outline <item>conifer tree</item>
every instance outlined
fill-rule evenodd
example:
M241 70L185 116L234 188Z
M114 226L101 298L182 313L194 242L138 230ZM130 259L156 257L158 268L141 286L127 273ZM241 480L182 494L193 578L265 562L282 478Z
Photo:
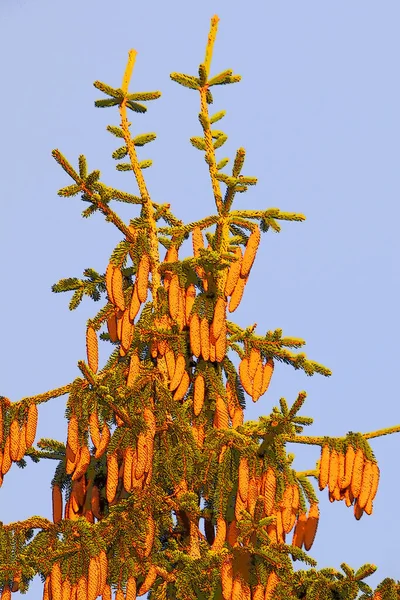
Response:
M87 268L82 276L63 279L53 286L53 292L74 292L68 308L74 311L86 295L103 306L87 323L86 338L87 357L77 362L81 375L68 385L15 403L1 396L0 425L0 484L14 463L23 467L27 461L56 460L52 489L53 521L37 516L0 527L0 576L1 600L9 600L13 591L26 592L34 575L42 576L44 600L134 599L148 594L152 600L177 599L267 600L272 599L350 600L355 598L400 599L400 583L386 578L374 592L364 580L377 569L372 564L318 570L310 552L316 535L320 513L316 489L326 490L330 501L342 501L353 510L356 519L372 514L379 481L379 468L368 440L399 431L400 426L370 433L348 433L339 438L302 435L313 420L302 414L306 393L302 390L290 405L283 398L270 414L255 421L244 421L245 401L268 397L268 388L277 360L310 375L330 376L330 370L296 351L304 345L304 340L283 336L281 329L260 334L251 326L243 328L230 319L241 302L263 232L280 232L280 221L303 221L305 216L273 208L262 210L234 210L235 194L244 192L258 180L242 173L246 150L238 148L230 175L223 171L230 159L216 156L228 137L218 126L226 111L212 112L213 94L221 86L241 81L229 68L215 76L209 73L219 17L213 16L204 58L196 76L173 72L170 79L200 94L199 122L203 133L189 140L202 153L209 172L216 213L185 225L168 206L151 200L143 173L152 164L140 149L155 139L155 133L133 133L129 118L148 109L143 103L160 98L160 92L129 92L129 86L137 53L131 49L121 87L115 88L96 80L94 86L106 95L94 104L100 108L117 107L120 123L106 127L119 147L112 153L118 171L132 171L140 193L136 196L101 183L99 170L89 172L85 156L80 155L77 171L58 149L52 155L74 182L58 192L61 197L80 196L88 205L83 212L85 219L98 211L121 232L122 239L113 250L103 275ZM35 441L39 404L66 394L67 442L50 439ZM302 472L294 471L286 443L320 446L320 461ZM133 205L129 224L124 223L111 206L118 201ZM112 347L106 365L99 367L98 340ZM185 257L182 245L190 238L194 251ZM304 562L304 569L295 570L294 561Z

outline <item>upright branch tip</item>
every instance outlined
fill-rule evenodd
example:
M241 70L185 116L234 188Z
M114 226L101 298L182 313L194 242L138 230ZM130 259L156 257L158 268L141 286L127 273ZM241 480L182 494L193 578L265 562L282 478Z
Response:
M214 15L211 19L211 25L207 43L205 58L204 62L207 75L209 75L210 65L212 57L213 48L217 32L219 19L218 15Z
M122 88L123 91L125 95L126 94L128 90L129 84L132 74L134 66L137 53L137 51L133 49L131 49L128 54L128 60L123 79Z

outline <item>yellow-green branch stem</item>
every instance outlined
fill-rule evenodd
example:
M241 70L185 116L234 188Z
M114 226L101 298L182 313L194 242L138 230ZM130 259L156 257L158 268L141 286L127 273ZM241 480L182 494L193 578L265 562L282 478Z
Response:
M312 445L321 445L324 441L325 437L319 436L284 436L284 441L290 443L296 443ZM362 434L365 439L370 439L387 435L398 432L400 432L400 425L395 426L379 430Z

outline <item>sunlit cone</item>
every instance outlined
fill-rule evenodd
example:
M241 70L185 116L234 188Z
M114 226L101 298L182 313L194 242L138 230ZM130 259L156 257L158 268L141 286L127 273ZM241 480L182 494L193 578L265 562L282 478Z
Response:
M112 287L112 292L114 303L120 311L125 311L125 304L123 286L123 279L122 274L120 268L115 267L113 271L112 279L111 283Z
M239 544L238 539L239 531L236 518L234 520L230 522L227 528L227 539L226 537L228 544L232 547L237 547Z
M261 362L261 355L259 350L255 348L252 348L249 355L248 362L248 368L249 376L250 380L253 380L258 366Z
M133 289L129 307L129 318L131 322L133 322L137 315L139 311L141 306L141 302L138 295L138 287L136 282L133 287Z
M321 450L321 455L319 469L319 489L322 491L328 485L329 479L330 457L331 452L328 444L324 444Z
M198 416L203 408L205 396L205 380L203 374L199 373L196 378L194 383L193 406L194 416Z
M277 484L275 472L272 467L268 467L265 478L265 498L264 509L267 516L271 515L273 511L275 503L276 491L276 486Z
M264 368L261 361L260 361L257 366L256 371L254 376L252 392L252 398L253 402L255 402L260 398L261 394L263 378Z
M179 309L179 294L180 290L179 285L179 279L178 274L174 273L171 278L169 287L168 292L169 310L170 316L171 314L172 319L177 320Z
M137 595L136 592L137 591L136 584L136 579L132 576L130 576L127 581L126 589L126 593L125 600L136 600Z
M370 460L366 460L364 464L362 479L361 490L358 499L358 504L360 509L364 509L370 496L373 480L373 464Z
M251 234L250 234L248 242L244 252L241 267L241 271L240 273L242 277L247 277L252 267L260 241L260 230L257 225Z
M243 502L246 502L248 496L249 480L249 466L247 457L241 457L239 464L238 475L238 491Z
M265 593L264 586L260 583L253 587L251 592L252 596L252 600L264 600Z
M62 519L62 494L60 486L58 484L54 484L52 488L52 503L53 523L59 523Z
M234 289L230 299L228 309L230 313L234 312L240 304L243 294L245 286L247 282L247 278L240 276Z
M19 447L20 433L20 428L17 420L15 419L11 422L9 435L10 439L10 454L12 461L16 461L18 456Z
M86 342L87 358L89 367L93 373L97 373L98 367L98 340L96 332L94 328L90 325L87 329L86 336Z
M233 419L235 408L238 406L235 396L232 391L229 381L228 382L227 380L226 385L227 404L228 408L229 416L231 420Z
M130 322L129 315L129 309L127 308L123 314L122 320L121 339L121 343L124 350L126 351L129 349L132 342L134 331L134 325Z
M196 296L196 289L194 285L195 284L191 284L187 287L185 297L185 316L186 324L188 325L190 321L190 316L191 312Z
M253 517L258 495L258 485L257 480L255 477L251 477L249 481L248 491L247 504L247 509L251 516Z
M338 469L338 478L337 483L340 489L342 489L342 481L344 480L345 474L345 455L342 450L339 452Z
M211 548L214 551L218 551L222 548L226 538L227 527L225 519L221 517L217 517L217 526L215 538L214 542Z
M354 497L358 499L361 489L362 479L365 457L362 448L358 448L355 455L353 469L351 484L351 490Z
M36 436L36 432L38 419L38 411L36 403L31 403L28 410L27 426L25 439L27 448L31 447L33 444Z
M214 426L219 429L228 429L229 425L229 417L227 405L222 397L218 394L216 394L216 406L215 411Z
M106 586L106 581L108 573L108 562L107 555L105 551L106 550L101 550L98 556L99 569L100 575L100 593L103 594Z
M235 251L236 261L231 264L228 271L228 274L225 286L225 297L231 296L238 282L240 274L241 269L242 255L241 247L237 247Z
M288 485L285 489L283 494L282 503L282 521L283 529L286 534L291 531L292 517L292 509L294 490L294 485Z
M306 525L307 523L307 513L304 512L299 515L295 528L292 540L292 545L301 548L303 544Z
M106 286L108 297L110 302L115 305L115 299L114 301L113 291L112 280L115 268L115 266L111 263L109 263L106 270L105 277Z
M318 503L311 504L305 529L304 536L304 546L306 551L309 551L314 541L318 525L319 517L319 510Z
M148 281L150 269L150 260L148 254L143 254L140 260L139 264L136 278L137 288L137 292L139 300L143 303L147 300L148 286Z
M242 587L242 583L240 577L236 574L233 580L232 593L231 600L245 600Z
M355 455L355 450L353 446L349 444L346 451L345 460L345 473L343 481L341 483L341 488L344 489L350 486L352 478L353 470Z
M100 435L99 422L98 415L96 410L94 410L90 413L89 420L89 429L91 440L96 449L100 444L101 437Z
M51 596L52 600L62 600L62 578L60 565L58 562L54 562L52 567L50 580L51 592Z
M110 504L114 500L118 484L118 462L116 454L112 453L107 455L107 470L106 493L107 500Z
M364 509L361 507L357 497L357 499L354 505L354 515L356 519L356 520L360 520L364 512Z
M332 448L330 455L329 469L328 484L329 492L333 492L337 485L339 472L339 455L336 449Z
M153 586L155 581L157 577L157 573L156 569L154 565L151 565L149 570L138 592L138 596L141 596L148 592Z
M264 365L263 370L263 376L261 390L261 395L263 395L267 390L269 386L272 376L274 368L274 363L273 359L269 358L266 364Z
M200 425L192 424L192 430L194 438L198 447L202 449L205 437L205 432L204 425L202 424Z
M107 423L104 423L103 427L102 428L100 444L96 450L95 454L95 458L100 458L104 453L108 446L111 437L109 428L108 427Z
M114 312L107 320L107 327L108 333L112 342L116 342L118 341L117 332L117 322L116 317Z
M44 584L43 593L43 600L50 600L51 596L50 597L51 591L51 586L50 575L48 575L45 580ZM9 600L11 597L11 591L10 590L8 585L6 585L3 591L3 595L5 590L10 592L8 596L8 592L4 599L2 594L2 600L5 600L6 597Z
M221 566L221 572L222 594L224 600L231 600L232 589L233 585L232 560L230 557L225 559Z
M127 380L127 384L128 388L133 386L137 376L139 375L139 369L140 361L137 349L135 349L131 356L129 366L128 376Z
M214 337L210 336L209 340L209 360L212 362L216 362L216 344L213 340L213 338Z
M87 600L87 580L86 576L82 575L79 579L78 581L77 594L77 600Z
M166 366L167 364L168 377L171 381L173 377L175 372L175 362L176 364L175 356L173 351L170 347L168 343L167 342L167 346L165 354Z
M109 584L106 584L103 591L102 596L102 600L112 600L112 592L111 588Z
M18 452L16 460L17 462L21 460L24 456L27 448L26 443L26 434L27 424L28 423L24 422L20 430Z
M190 322L190 344L192 352L194 356L199 357L201 353L200 332L200 320L198 314L194 313L191 317Z
M190 384L190 378L187 372L185 371L182 377L181 381L179 385L176 389L173 398L175 401L179 401L183 399L185 395L186 394Z
M217 339L215 345L215 358L217 362L222 362L225 357L227 348L226 331L227 333L226 326L226 321L224 321L222 325L221 333ZM210 345L210 360L211 358L211 343Z
M373 511L373 503L371 499L369 498L364 508L365 513L369 515L371 515Z
M275 597L274 595L275 589L279 583L279 579L275 572L273 571L269 574L266 587L265 592L264 600L271 600Z
M345 488L344 493L344 497L346 506L349 507L353 504L354 500L354 496L352 495L350 486L349 486Z
M378 466L377 463L373 462L372 465L372 481L369 499L368 498L367 504L372 502L375 498L377 493L379 482L380 475L380 471ZM367 509L364 510L367 512Z
M92 556L90 559L89 564L87 583L87 600L96 600L98 593L100 575L96 558Z
M226 318L226 302L224 298L220 297L219 296L215 304L213 320L211 326L212 330L212 334L215 339L217 339L221 333L222 327L224 322Z
M71 587L72 589L71 583L68 577L66 577L62 584L62 600L70 600L71 594Z
M175 365L175 371L170 383L169 390L174 391L178 387L182 379L186 366L186 361L184 355L180 353L176 358Z
M178 313L176 321L178 326L179 331L182 331L186 324L186 317L185 296L185 292L184 288L180 287L179 286L178 299Z
M2 475L4 475L8 472L11 467L12 462L10 452L10 447L11 443L10 436L9 434L6 439L6 440L4 448L2 464Z
M232 420L232 428L236 428L242 425L244 421L244 413L243 409L239 406L235 408L234 413Z
M207 319L208 318L204 317L200 319L200 336L201 354L206 362L209 358L209 341L210 343L209 336L209 324Z
M122 311L118 311L116 315L116 321L117 335L117 339L120 340L121 340L122 336L122 319L124 312ZM121 352L121 346L120 348L120 354Z
M124 489L128 492L130 492L132 488L132 468L133 456L134 452L132 448L128 447L125 451L124 460L124 466L123 481Z
M245 356L239 364L239 374L240 380L245 391L251 396L252 392L253 384L249 376L249 359Z
M235 517L238 522L242 519L242 512L243 510L247 510L247 498L246 501L242 501L242 500L239 493L238 492L236 496L235 507Z
M72 476L73 481L78 479L85 474L90 463L91 458L90 451L86 445L81 448L79 460L77 464L74 472Z
M297 484L293 484L293 490L292 507L292 511L296 513L297 513L298 510L300 505L300 495L299 488Z
M78 450L79 446L78 439L78 420L76 415L72 414L69 421L68 426L67 442L71 449L74 454L76 454Z

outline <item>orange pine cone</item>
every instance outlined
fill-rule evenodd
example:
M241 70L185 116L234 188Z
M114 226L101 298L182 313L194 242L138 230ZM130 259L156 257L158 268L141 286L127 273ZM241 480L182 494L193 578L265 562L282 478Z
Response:
M247 509L251 516L253 517L258 496L258 483L256 478L255 477L251 477L249 481L248 489L247 504Z
M30 448L33 444L36 436L36 432L38 419L38 411L36 403L31 403L28 410L28 414L26 432L25 440L27 448Z
M239 305L241 301L246 283L247 283L247 278L240 276L235 287L231 296L228 308L229 312L231 313L235 311Z
M264 600L265 596L264 586L260 583L258 584L252 588L251 596L252 600Z
M113 302L121 312L125 310L125 304L123 286L123 279L122 274L120 268L114 266L111 283L112 289Z
M137 459L135 471L135 479L139 480L143 476L147 462L147 454L148 450L147 437L144 433L139 433L137 443Z
M242 425L244 420L244 416L243 409L239 406L235 408L234 413L232 420L232 428L236 428Z
M169 312L173 320L177 320L179 311L179 296L180 292L179 279L178 274L174 273L171 278L169 287L168 291L169 307Z
M51 600L62 600L62 578L60 565L58 562L54 562L52 567L50 579L51 595Z
M217 517L217 528L214 542L211 548L214 551L218 551L222 548L226 538L227 527L225 519L221 517Z
M359 505L358 498L357 499L354 505L354 515L357 520L360 520L364 512L364 509Z
M63 581L62 586L62 600L73 600L75 599L71 599L71 590L72 588L70 580L69 581L68 577Z
M190 383L190 378L187 372L185 371L182 377L181 381L179 385L175 391L173 398L175 401L179 401L183 399L189 387Z
M328 444L324 444L321 450L321 455L319 469L319 489L322 491L328 485L329 479L330 457L331 452Z
M150 269L150 260L148 254L143 254L140 260L136 277L137 291L138 297L141 303L145 302L147 298L148 288L148 281Z
M190 342L191 350L194 356L199 357L201 353L200 330L200 320L198 314L194 313L191 317L190 322L190 327L189 331L190 335Z
M60 486L56 483L52 488L52 503L53 523L59 523L62 519L62 494Z
M147 529L145 541L145 545L144 556L147 557L150 555L154 543L155 535L155 523L153 518L150 514L147 519Z
M100 593L104 595L104 592L107 585L106 582L107 577L108 573L108 561L106 552L103 550L101 550L98 556L98 560L100 577Z
M114 500L118 484L118 462L117 457L115 453L107 455L107 471L106 494L107 500L110 504Z
M226 388L227 400L228 410L230 418L233 419L234 412L236 407L237 407L237 403L235 399L235 397L232 391L229 381L227 381L226 384Z
M141 306L141 302L138 295L138 286L136 282L133 287L133 289L129 307L129 318L132 323L136 317L139 311Z
M174 375L176 366L174 365L176 364L175 357L174 353L168 344L167 345L165 356L168 374L169 379L172 380L172 379Z
M103 591L102 596L102 600L112 600L112 592L111 588L109 584L106 584Z
M378 466L376 462L372 463L372 481L369 499L368 498L368 502L372 503L376 496L379 483L380 473L379 467Z
M226 354L227 346L226 331L227 333L226 326L226 321L223 321L221 332L215 343L215 360L218 362L222 362L224 359ZM212 360L211 353L211 343L210 346L210 360Z
M292 522L292 508L294 492L294 485L288 485L285 489L283 494L282 503L282 521L283 529L286 534L290 532L292 527L291 528Z
M136 579L132 576L130 576L127 581L126 589L126 593L125 600L136 600L137 594L136 595L137 590L136 585Z
M141 596L148 592L152 587L157 577L157 573L156 569L154 565L151 565L149 570L138 592L138 596Z
M269 575L266 586L264 600L272 600L274 597L274 592L279 582L279 578L278 577L274 571L272 571Z
M343 489L347 488L351 483L353 471L355 455L355 450L353 446L349 444L346 451L345 460L345 474L340 486L342 490Z
M105 280L108 297L110 302L115 305L115 299L114 301L113 291L112 280L114 272L115 266L111 263L109 263L106 270L105 276Z
M186 324L189 325L191 312L196 296L196 289L194 285L195 284L190 284L186 290L185 301L185 316Z
M361 490L362 479L365 457L362 448L358 448L355 455L353 469L352 477L350 487L351 485L351 490L354 498L358 498Z
M98 415L95 409L90 413L89 420L89 429L91 440L96 449L97 448L98 448L100 444L101 436L100 437L99 422Z
M219 296L215 304L213 320L211 327L213 336L216 341L221 333L222 328L224 322L226 318L226 302L224 298L220 297Z
M338 478L337 483L340 489L342 489L342 481L344 480L345 474L345 455L342 451L339 453L338 474Z
M89 367L93 373L97 373L98 367L98 340L97 335L93 327L94 326L89 325L87 329L86 336L86 346L88 363Z
M264 368L261 361L258 364L255 374L253 384L252 394L252 398L253 402L255 402L260 398L262 389L263 378Z
M174 375L173 376L170 383L169 389L172 391L176 390L180 383L185 372L186 365L186 361L184 355L180 353L176 358Z
M104 423L103 428L102 426L101 438L100 443L97 449L95 454L95 458L100 458L103 454L107 448L111 437L109 429L107 423Z
M328 489L332 494L337 485L339 472L339 455L336 449L334 447L330 453L329 471L328 480Z
M193 406L194 415L197 416L200 414L204 404L205 394L205 380L203 374L199 373L196 378L194 383Z
M8 472L11 467L12 462L10 452L10 448L11 442L10 435L8 435L6 439L3 456L2 465L2 475L4 475Z
M50 575L48 575L45 580L44 584L43 595L43 600L50 600L51 590L51 586ZM6 597L9 600L11 597L11 591L8 585L6 585L3 589L2 600L5 600ZM3 599L3 595L4 593L4 597Z
M251 234L250 234L246 248L243 256L240 275L243 277L247 277L252 267L257 251L260 241L260 230L257 225Z
M82 575L79 579L78 581L77 592L77 600L87 600L87 581L86 576Z
M124 489L128 492L130 492L132 488L132 467L134 451L132 447L128 447L125 451L124 456L124 462L123 481Z
M221 429L228 429L229 425L229 418L228 409L226 404L223 398L218 394L216 396L216 405L214 419L214 427Z
M17 419L15 419L11 422L9 435L10 439L10 456L12 461L16 461L18 456L19 447L20 439L20 430L19 425Z
M253 384L250 378L249 373L249 359L246 357L244 357L239 365L239 376L243 387L246 392L251 396L252 394Z
M86 445L81 448L79 459L74 472L72 476L73 481L80 479L86 472L91 460L90 451Z
M309 551L314 541L318 525L319 517L319 510L318 503L311 504L305 529L304 536L304 546L306 551Z
M209 360L210 341L209 328L209 324L207 319L208 318L204 317L200 319L200 338L201 354L206 361Z
M225 559L221 566L221 572L222 594L224 600L231 600L231 596L232 592L233 584L232 559L229 557Z
M264 509L267 516L270 516L272 513L275 505L276 489L277 482L275 473L271 466L266 470L265 481L265 494Z
M179 287L178 294L178 309L177 322L179 331L182 331L186 324L186 318L185 295L185 291L183 288Z
M231 264L229 268L226 282L225 287L225 297L231 296L237 285L239 278L241 269L242 257L242 252L240 247L237 247L235 251L236 261Z
M79 447L78 438L78 421L77 416L73 414L70 418L68 425L67 443L74 455L77 453Z
M17 456L16 461L17 462L21 460L25 454L27 448L26 445L26 433L27 425L28 424L24 423L21 428L19 432L19 443L18 452Z
M127 382L127 386L132 388L136 379L139 374L139 369L140 361L137 349L135 349L131 356L130 361Z
M242 586L242 582L239 576L235 575L233 580L232 593L231 600L245 600L244 598L244 594Z
M363 471L361 487L360 493L358 499L358 504L360 509L364 509L370 496L373 480L373 472L372 468L373 464L370 460L365 460Z
M292 545L301 548L303 544L306 525L307 523L307 514L304 512L299 515L294 532L292 540Z
M201 228L197 226L193 228L192 233L192 239L193 251L194 257L198 257L200 254L200 250L205 248L204 247L204 242L202 233Z
M250 352L249 356L248 365L248 371L250 380L253 380L258 366L261 362L261 355L259 350L253 347Z
M192 427L193 435L195 439L196 443L199 448L203 447L205 436L205 429L203 424L201 425L197 425L193 424Z
M242 512L243 510L247 510L247 498L246 501L242 501L240 495L238 494L236 495L235 510L235 517L238 522L242 519Z
M242 457L239 462L238 477L238 491L243 502L247 501L249 485L249 466L247 457Z
M266 364L264 365L263 370L263 375L261 389L261 396L266 392L269 386L272 376L274 369L274 364L273 359L269 358Z
M117 322L116 317L114 312L107 320L107 328L110 339L113 343L118 341L117 330Z
M129 309L127 308L123 313L121 329L121 343L123 350L128 351L132 342L134 331L134 326L131 322L129 316Z
M95 557L92 556L90 559L88 572L87 585L87 600L96 600L98 593L100 574L99 575L98 565Z

